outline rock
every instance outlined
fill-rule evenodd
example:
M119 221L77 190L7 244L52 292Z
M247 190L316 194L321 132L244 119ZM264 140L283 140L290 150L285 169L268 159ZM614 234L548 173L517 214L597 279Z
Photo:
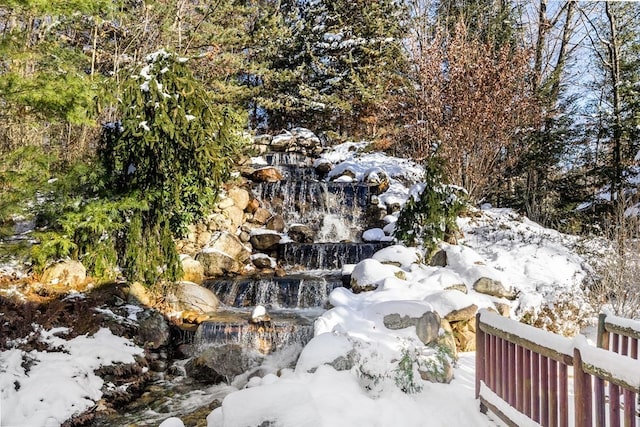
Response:
M382 168L378 167L374 167L366 171L364 175L363 182L371 186L371 192L377 195L381 194L388 190L390 185L390 177Z
M203 247L207 245L211 239L212 235L213 234L209 231L205 230L197 234L196 240L195 244L199 247Z
M277 135L273 137L270 144L270 148L274 151L285 151L291 146L295 144L295 138L290 132L286 131L281 134Z
M254 249L265 252L276 249L281 239L281 235L278 233L270 230L262 229L254 229L251 234L250 242Z
M311 130L301 127L298 127L291 129L291 135L295 138L296 142L299 146L306 147L313 147L320 146L321 142L318 136L314 134Z
M244 210L234 205L231 206L223 210L223 214L228 218L231 224L231 227L230 231L235 233L236 230L241 226L244 221Z
M250 194L246 189L237 187L232 187L228 192L229 197L233 200L235 206L244 211L249 204L250 200Z
M331 178L332 181L345 181L350 182L356 179L356 173L348 169L346 169L332 177ZM344 180L344 177L349 178L350 178L350 181Z
M257 208L255 212L253 213L253 217L252 222L260 225L264 225L271 218L272 214L267 210L263 208Z
M465 294L468 294L468 290L465 284L454 284L446 287L445 290L453 290L461 292Z
M378 242L385 239L386 236L384 232L381 228L373 228L367 230L363 232L362 236L362 240L365 242Z
M251 174L251 179L256 182L260 183L261 182L277 182L283 180L283 175L277 168L273 167L263 167L265 168L258 169Z
M222 213L213 213L207 217L207 229L212 232L224 231L228 231L228 232L232 231L232 224L228 217Z
M476 341L475 328L475 318L466 321L450 322L453 331L453 335L456 341L456 345L459 350L463 352L471 351L475 351L476 347L475 345Z
M383 321L384 325L389 329L394 330L403 329L408 327L415 326L416 330L416 334L421 341L426 345L436 341L439 337L440 321L440 316L434 312L429 311L424 313L421 317L400 316L398 313L394 313L384 316Z
M236 274L241 272L244 264L242 264L236 259L225 253L217 251L210 251L206 250L199 253L195 258L203 264L204 272L206 277L214 277L222 275L226 273L232 273Z
M354 293L358 293L377 289L379 285L385 278L394 276L397 272L402 271L400 268L390 265L383 264L377 260L373 259L366 259L356 264L351 274L351 289Z
M305 225L297 224L289 227L289 229L287 233L290 238L294 241L298 243L313 243L315 238L315 234L313 230L309 227Z
M138 333L136 339L140 344L149 349L155 350L161 347L167 346L170 342L171 335L169 325L164 317L159 311L152 309L148 309L137 314L138 324Z
M198 261L194 259L190 256L181 256L181 262L183 273L182 280L192 282L197 284L201 284L204 280L204 268L202 264Z
M439 315L434 312L425 312L423 316L417 319L416 324L416 333L419 339L426 345L437 341L441 324L441 320Z
M258 253L260 254L254 254L251 258L254 266L259 269L263 269L274 268L276 267L276 263L275 259L268 256L269 255Z
M258 200L256 199L251 199L248 203L245 209L248 213L254 214L256 211L260 206L260 204Z
M134 282L129 285L128 296L128 302L132 304L139 305L147 307L152 307L155 303L155 298L151 294L148 288L139 282Z
M172 311L192 311L204 313L216 311L220 303L215 294L209 289L191 282L181 281L178 282L166 292L165 301Z
M41 280L45 285L57 285L67 287L77 286L83 283L86 279L86 269L80 262L72 260L68 260L60 262L49 267L43 273Z
M441 249L436 252L431 258L429 264L430 266L439 267L446 267L447 265L447 252Z
M223 210L230 207L234 205L234 200L229 197L224 197L219 200L217 204L218 209Z
M263 134L259 135L256 135L253 139L254 145L270 145L273 138L273 136L268 134Z
M218 383L234 377L247 371L251 366L250 361L244 353L240 345L236 344L224 344L224 345L208 347L201 351L199 355L186 362L185 369L188 376L198 381L205 383Z
M500 302L494 302L494 306L495 306L498 313L502 316L506 317L510 317L511 306L508 304Z
M474 319L478 309L477 305L472 304L467 307L452 311L448 313L445 317L446 320L450 322L463 321L467 321L471 319Z
M280 215L275 215L268 219L265 225L267 229L268 229L281 233L284 231L285 225L284 218Z
M332 169L333 168L333 164L329 161L325 159L321 159L321 160L316 162L314 165L315 170L317 174L321 177L323 177L327 175Z
M419 368L418 371L422 380L437 383L442 383L446 384L450 383L453 378L454 373L452 363L446 358L433 357L429 365L429 369Z
M507 288L499 281L486 277L482 277L476 281L473 286L474 290L477 292L496 297L501 298L506 298L512 300L516 299L516 291L512 288Z
M458 360L458 353L457 344L455 338L453 334L453 330L450 323L446 319L441 319L441 328L442 332L439 336L437 340L437 345L442 348L446 349L446 350L451 356L454 360Z
M254 324L259 323L270 322L271 318L270 317L266 311L265 307L261 305L257 305L253 310L250 317L249 322Z
M197 255L196 259L202 263L204 270L206 276L217 276L226 272L235 273L239 273L244 265L248 262L251 254L250 250L244 245L236 235L228 232L218 232L213 235L210 243Z

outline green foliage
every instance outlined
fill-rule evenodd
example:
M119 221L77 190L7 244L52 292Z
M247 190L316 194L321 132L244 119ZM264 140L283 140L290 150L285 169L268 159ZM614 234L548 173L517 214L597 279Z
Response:
M402 351L402 356L395 371L395 377L394 375L395 384L405 393L411 394L420 392L422 390L422 386L416 382L414 364L416 361L416 355L411 355L408 349L404 348Z
M161 50L147 57L147 63L138 74L125 81L120 106L120 122L105 126L100 153L112 191L121 197L137 194L146 205L144 209L135 209L127 215L128 228L122 241L122 263L127 278L154 283L162 279L176 280L180 273L178 258L172 236L181 233L187 224L203 216L215 198L217 189L229 176L232 160L242 145L241 116L230 109L217 106L202 84L193 77L185 59Z
M395 228L394 237L408 245L414 245L419 244L424 246L427 252L431 252L447 235L457 229L456 221L457 215L461 212L465 205L463 197L465 190L445 184L442 162L436 158L431 158L426 166L424 188L416 198L415 194L409 198L400 213Z

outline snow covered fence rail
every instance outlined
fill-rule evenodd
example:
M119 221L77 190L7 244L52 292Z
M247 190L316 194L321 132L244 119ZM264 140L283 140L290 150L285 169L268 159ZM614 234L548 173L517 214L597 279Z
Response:
M634 359L638 359L638 346L640 339L640 321L627 319L609 314L603 313L599 315L597 341L597 346L623 355L628 355Z
M636 402L640 392L640 361L614 352L589 346L584 338L570 339L531 327L484 310L477 314L476 397L480 399L482 411L489 409L510 426L593 426L619 426L622 414L625 426L638 426ZM609 382L609 400L605 399L604 382ZM574 390L573 399L569 398L569 390ZM620 403L620 393L623 399Z

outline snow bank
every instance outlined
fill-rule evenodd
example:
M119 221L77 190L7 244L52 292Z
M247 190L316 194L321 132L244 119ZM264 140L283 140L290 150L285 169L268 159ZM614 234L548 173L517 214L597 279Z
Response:
M2 412L0 416L0 425L9 426L58 426L71 417L90 408L102 395L103 380L94 374L94 370L102 366L120 363L134 363L134 355L143 354L143 349L134 346L129 340L115 336L107 328L102 328L92 336L79 336L67 341L55 335L65 333L64 329L59 328L51 331L42 331L42 341L59 351L36 351L26 352L16 349L0 352L0 400L2 404Z

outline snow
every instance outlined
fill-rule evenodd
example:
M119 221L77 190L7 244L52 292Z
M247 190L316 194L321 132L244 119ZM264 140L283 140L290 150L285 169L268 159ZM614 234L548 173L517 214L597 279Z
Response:
M134 363L134 355L143 354L143 349L134 346L129 340L115 336L106 328L101 329L92 336L80 336L67 340L56 336L65 332L64 327L52 330L42 332L42 341L48 344L50 348L59 348L60 351L36 351L26 352L16 349L0 352L0 400L1 404L0 425L7 426L42 426L59 425L72 416L90 408L102 395L103 380L93 373L98 367L120 363ZM25 364L24 360L30 360L30 366Z

